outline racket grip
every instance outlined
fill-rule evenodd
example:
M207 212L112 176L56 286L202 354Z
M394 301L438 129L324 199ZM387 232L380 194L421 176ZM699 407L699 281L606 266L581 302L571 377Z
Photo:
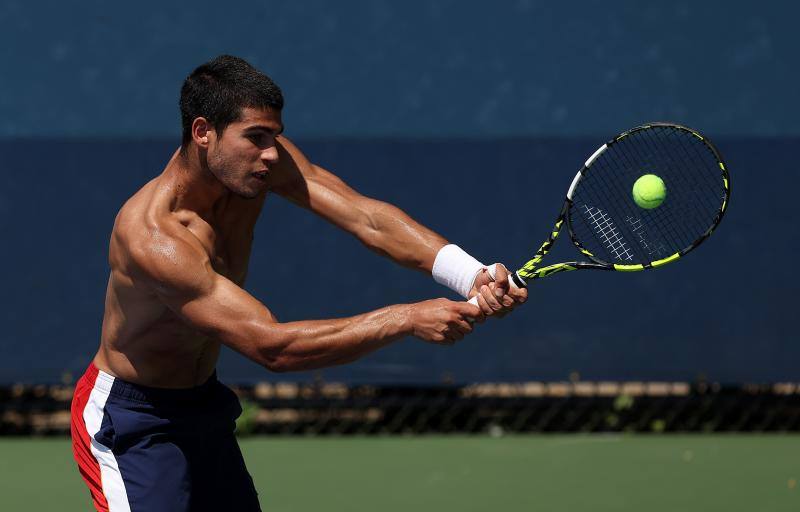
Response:
M496 274L497 264L495 263L488 267L487 269L492 279L496 279ZM515 281L512 277L511 273L509 273L508 280L511 288L514 289L519 288ZM469 303L478 306L478 300L477 295L466 301Z

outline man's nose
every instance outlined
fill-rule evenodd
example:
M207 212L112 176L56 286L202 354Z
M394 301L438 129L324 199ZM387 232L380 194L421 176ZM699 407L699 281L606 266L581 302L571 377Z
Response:
M273 146L266 149L262 152L260 157L262 161L272 164L277 162L279 158L277 148Z

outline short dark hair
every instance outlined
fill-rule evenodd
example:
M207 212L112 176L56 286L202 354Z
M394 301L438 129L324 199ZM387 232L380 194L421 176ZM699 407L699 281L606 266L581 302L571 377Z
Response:
M186 78L181 88L180 105L182 124L182 150L186 150L192 138L191 130L193 121L198 117L205 117L220 135L227 126L240 118L241 110L245 107L282 110L284 102L281 90L269 77L259 71L242 58L228 55L221 55L198 67Z

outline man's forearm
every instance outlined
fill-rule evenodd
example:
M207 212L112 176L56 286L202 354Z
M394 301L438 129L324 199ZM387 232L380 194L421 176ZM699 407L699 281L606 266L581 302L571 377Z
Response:
M261 363L269 369L278 372L311 370L351 362L405 336L412 334L413 330L408 318L409 305L394 305L371 312L343 319L298 321L271 325L266 339L261 345L260 355Z
M417 222L400 209L390 204L372 199L368 199L364 207L370 223L356 234L361 241L369 248L392 259L402 265L411 268L430 273L437 253L442 247L448 243L445 238Z
M367 214L369 228L356 231L359 237L367 246L405 266L431 274L437 282L455 291L465 298L469 298L476 277L485 266L458 246L449 243L441 236L412 219L398 208L386 203L366 198L361 207Z

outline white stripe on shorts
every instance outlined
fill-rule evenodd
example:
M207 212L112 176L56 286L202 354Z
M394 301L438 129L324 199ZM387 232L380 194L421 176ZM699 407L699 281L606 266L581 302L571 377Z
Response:
M83 418L91 443L91 452L99 463L102 489L109 506L109 512L130 512L130 506L124 483L115 456L110 449L95 441L94 437L100 429L104 413L104 408L115 378L104 372L99 372L83 413Z

